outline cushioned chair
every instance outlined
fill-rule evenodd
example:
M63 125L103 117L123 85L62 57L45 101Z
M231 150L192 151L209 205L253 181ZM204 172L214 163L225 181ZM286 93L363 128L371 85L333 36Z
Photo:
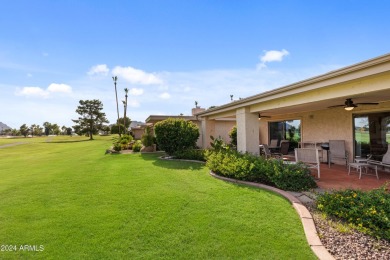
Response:
M317 169L318 175L318 180L320 177L320 162L319 158L318 149L310 148L296 148L295 151L295 156L296 162L301 162L308 166L308 168L312 168Z
M348 157L348 153L345 148L345 141L343 140L329 140L329 150L328 157L329 155L328 162L330 168L332 161L332 159L339 159L344 160L346 161L346 165L348 168L349 161Z
M282 140L280 144L280 152L282 155L286 155L288 154L290 142L287 140Z

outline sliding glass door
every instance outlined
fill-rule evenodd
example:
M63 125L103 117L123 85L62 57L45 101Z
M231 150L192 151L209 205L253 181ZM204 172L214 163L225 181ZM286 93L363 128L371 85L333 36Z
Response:
M388 143L390 143L390 112L382 112L378 113L364 114L358 115L354 115L354 132L355 152L355 156L359 156L364 158L370 153L375 160L381 160L383 156L386 152L388 147Z
M279 140L278 141L278 145L279 145L281 140L289 140L290 142L290 149L293 149L297 147L301 139L301 120L289 120L287 121L269 122L269 141L275 139Z

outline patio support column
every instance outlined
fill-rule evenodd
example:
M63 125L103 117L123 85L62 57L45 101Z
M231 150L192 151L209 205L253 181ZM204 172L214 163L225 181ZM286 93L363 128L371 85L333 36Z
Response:
M207 118L202 118L201 124L202 128L202 148L205 149L210 147L210 144L211 140L210 136L216 137L215 134L215 120L210 120Z
M249 107L243 107L245 108L240 108L236 110L237 134L237 150L241 152L248 152L255 155L259 155L259 127L258 114L250 113Z

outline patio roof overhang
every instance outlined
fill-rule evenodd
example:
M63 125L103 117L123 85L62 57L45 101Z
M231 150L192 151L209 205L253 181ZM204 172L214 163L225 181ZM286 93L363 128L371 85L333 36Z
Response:
M285 114L322 110L326 109L331 106L344 104L345 99L352 98L355 103L360 103L375 102L382 103L390 101L390 53L382 56L359 63L318 76L266 92L210 109L196 115L201 118L205 117L211 120L221 118L235 118L237 108L249 107L250 112L270 116L287 115Z

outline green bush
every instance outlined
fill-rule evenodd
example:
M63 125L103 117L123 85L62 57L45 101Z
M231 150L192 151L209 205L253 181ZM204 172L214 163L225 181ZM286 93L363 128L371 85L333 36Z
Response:
M202 161L206 161L205 154L205 150L197 149L186 149L188 150L178 151L174 153L174 157L177 159L182 159L193 160Z
M210 170L219 175L236 179L262 183L276 187L285 190L295 191L308 190L317 186L307 167L302 164L283 164L282 160L271 159L267 160L262 157L258 157L250 154L242 154L234 150L224 147L226 148L215 150L207 150L205 155L207 160L206 164L210 169ZM219 141L217 141L217 147L220 147Z
M142 147L142 142L139 140L137 140L133 145L133 152L140 152L140 151Z
M142 143L145 147L150 146L152 146L154 143L154 137L152 133L151 127L149 126L148 125L145 129L145 133L142 135L141 139Z
M155 132L157 143L160 149L165 151L167 154L172 155L178 151L183 151L192 148L196 148L196 142L199 137L199 130L196 124L192 123L191 121L187 121L183 119L175 119L169 118L155 124Z
M329 193L325 193L317 197L317 208L321 211L331 216L337 217L347 222L359 230L371 235L390 241L390 194L385 186L381 187L381 188L366 192L351 189Z
M113 148L113 149L118 152L122 150L122 147L120 143L114 143Z
M230 143L232 147L237 147L237 126L235 126L230 130L229 135L230 139Z

